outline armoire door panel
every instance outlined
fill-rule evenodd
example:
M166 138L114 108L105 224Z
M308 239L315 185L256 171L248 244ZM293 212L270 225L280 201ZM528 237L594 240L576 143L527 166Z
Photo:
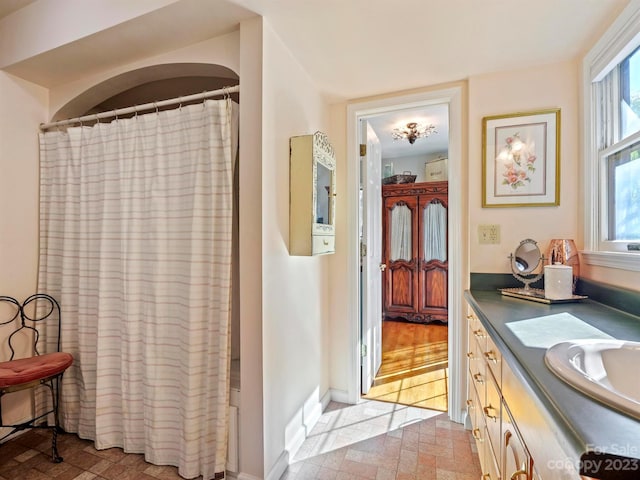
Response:
M432 308L447 308L447 302L448 274L447 269L437 266L433 266L422 271L424 280L420 283L423 289L422 295L421 310L426 310Z
M384 185L382 189L383 193L383 262L386 266L383 276L383 314L385 318L400 318L405 320L424 323L436 320L447 323L448 291L448 231L447 224L448 182L430 182L418 184Z
M386 265L383 288L384 296L383 315L397 318L403 318L415 310L417 280L416 275L416 259L414 253L417 244L418 236L416 212L417 208L417 198L413 196L399 196L385 199L383 206L383 261Z
M415 303L414 281L414 268L411 263L401 262L395 262L398 264L389 267L389 292L390 296L388 304L388 310L391 311L398 309L403 312L411 311Z

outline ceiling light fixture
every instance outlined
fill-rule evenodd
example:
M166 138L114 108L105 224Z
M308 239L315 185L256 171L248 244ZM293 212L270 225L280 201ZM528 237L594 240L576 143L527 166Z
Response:
M411 122L406 124L406 129L397 128L392 131L393 140L406 139L413 145L418 138L425 138L429 136L433 133L437 133L436 128L433 124L427 125L422 125L415 122Z

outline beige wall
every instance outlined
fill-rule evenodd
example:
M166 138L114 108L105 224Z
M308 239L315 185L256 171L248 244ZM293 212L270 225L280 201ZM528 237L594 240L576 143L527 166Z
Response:
M37 0L0 21L0 44L4 47L0 52L0 68L51 50L140 16L176 2L177 0L128 1L96 0L89 2L82 0L65 0L64 5L59 2L51 2L47 0Z
M574 238L580 249L582 236L578 223L578 154L579 150L578 137L579 120L578 115L578 62L569 62L498 73L469 78L469 221L470 243L470 272L511 273L508 256L524 238L529 238L536 240L543 253L552 238ZM538 110L550 108L561 108L561 186L560 205L547 207L482 208L481 190L482 180L482 118L486 116ZM477 229L480 224L500 224L501 239L498 245L479 245Z
M328 360L329 356L328 331L329 314L328 275L329 256L306 257L290 256L288 249L289 225L289 137L297 135L311 134L317 131L327 132L329 108L313 82L272 29L265 21L264 36L264 67L262 188L263 316L263 369L265 440L265 472L270 472L284 451L294 448L309 419L320 406L319 401L329 388Z
M263 389L262 292L262 146L263 22L261 17L242 22L240 30L240 75L241 89L239 171L240 192L239 205L240 297L241 349L241 383L239 427L240 433L240 471L256 478L264 478L264 456ZM252 139L245 142L244 138Z
M531 238L537 241L543 252L552 238L573 238L578 248L583 249L582 196L580 151L579 147L580 135L579 128L582 123L579 105L580 63L576 61L508 72L498 72L469 79L469 194L470 272L510 273L508 256L523 238ZM481 135L482 117L492 115L555 107L561 108L561 190L560 206L554 207L481 208ZM634 290L640 290L640 272L588 265L582 261L580 276L596 281ZM497 245L479 245L477 231L479 224L499 224L501 228L501 243Z
M48 94L45 89L0 71L0 273L0 294L14 297L21 301L36 291L37 285L38 244L38 198L39 194L38 125L47 119ZM18 421L28 418L30 410L27 394L16 394L3 399L3 416L6 421ZM11 327L0 327L0 339L6 338ZM9 351L0 350L0 359L4 360Z
M0 276L0 293L23 299L35 292L36 286L38 243L38 180L39 174L38 149L38 124L47 120L47 109L48 95L45 89L7 74L0 72L0 121L0 203L2 210L0 217L0 264L2 272Z

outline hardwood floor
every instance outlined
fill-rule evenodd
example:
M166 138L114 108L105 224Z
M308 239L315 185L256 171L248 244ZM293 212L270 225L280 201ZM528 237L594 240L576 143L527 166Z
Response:
M448 326L439 324L422 324L385 320L382 327L382 364L376 376L372 387L364 398L420 407L443 411L447 411L448 393Z

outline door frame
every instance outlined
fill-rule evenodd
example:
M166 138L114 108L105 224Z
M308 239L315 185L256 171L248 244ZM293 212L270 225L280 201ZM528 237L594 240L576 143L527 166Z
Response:
M468 284L467 261L468 241L466 237L467 229L467 176L462 173L466 166L466 155L463 151L463 87L461 84L446 88L350 103L347 107L347 223L349 230L347 238L348 284L350 302L348 311L349 333L348 387L347 393L349 402L355 404L361 401L360 392L360 325L361 305L360 283L359 211L360 166L359 143L359 119L404 109L441 104L449 104L449 152L448 167L449 189L448 229L449 243L448 249L449 267L448 295L449 301L448 323L449 331L448 351L449 365L449 381L448 414L451 420L462 423L465 415L466 385L465 353L466 337L463 290Z

